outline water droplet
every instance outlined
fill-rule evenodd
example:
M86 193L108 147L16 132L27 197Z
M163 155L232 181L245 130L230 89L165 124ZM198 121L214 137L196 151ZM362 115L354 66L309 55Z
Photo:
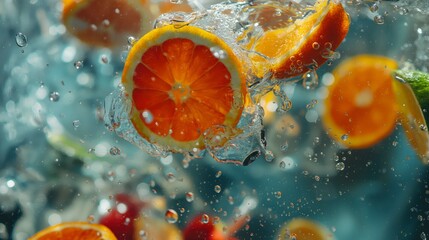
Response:
M18 33L17 33L15 37L15 41L17 45L17 46L21 47L25 47L26 46L28 41L27 40L27 36L20 32Z
M315 70L310 70L303 74L302 79L302 84L304 88L308 90L315 89L318 85L318 76Z
M287 168L286 167L286 163L283 161L282 160L279 164L279 167L283 169Z
M77 61L74 63L74 67L77 69L79 69L83 67L83 61L79 61L81 60Z
M218 47L211 47L210 50L214 56L215 57L219 59L225 59L227 56L225 52L225 51Z
M215 176L217 178L218 178L222 175L222 171L218 171Z
M376 15L374 18L374 22L381 25L384 24L384 17L380 15Z
M377 3L373 3L375 4L372 4L369 8L371 12L377 12L379 8L379 7Z
M194 201L194 194L191 192L187 192L186 195L186 200L187 202L191 202Z
M108 62L108 57L106 55L102 55L101 58L102 63L107 64Z
M342 162L338 162L336 165L336 169L339 171L343 171L345 168L345 164Z
M178 220L178 215L176 211L172 209L168 209L165 214L165 219L168 223L172 224L177 222Z
M49 100L53 102L57 102L60 98L60 94L58 92L54 91L55 92L51 92L49 96Z
M148 124L152 123L154 118L153 117L153 116L150 111L146 110L145 109L142 113L142 116L145 122Z
M317 42L313 42L312 45L313 49L315 49L316 50L320 48L320 44Z
M220 193L221 191L221 186L217 185L215 185L214 190L216 193Z
M74 120L72 123L74 128L78 128L80 125L80 120Z
M114 156L116 155L120 155L121 152L119 148L115 146L114 146L110 148L109 153Z
M90 215L87 217L87 221L90 223L93 223L95 219L94 215Z
M201 218L201 222L204 224L210 223L209 222L209 216L207 214L203 214Z
M284 144L280 146L280 150L283 152L286 152L287 151L289 147L288 142L285 142Z
M348 134L344 134L341 136L341 140L346 141L348 138L349 137Z
M168 182L175 182L176 181L176 177L173 173L169 172L168 174L167 172L166 178Z
M133 46L137 41L138 40L134 37L133 36L129 36L127 40L128 44L131 46Z
M278 191L274 193L275 197L279 199L282 197L282 192L280 191Z

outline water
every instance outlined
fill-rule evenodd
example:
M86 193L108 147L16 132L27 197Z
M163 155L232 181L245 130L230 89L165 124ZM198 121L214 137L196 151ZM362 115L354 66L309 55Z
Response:
M386 139L371 147L355 150L344 149L344 143L350 139L349 132L340 136L343 142L336 142L327 135L321 119L326 89L333 81L331 72L342 60L360 53L373 53L385 55L400 61L401 65L428 72L429 7L427 1L342 1L352 20L350 31L340 48L325 54L330 63L292 79L273 79L269 72L260 79L249 73L247 83L253 104L245 107L237 127L214 126L205 133L206 149L180 153L149 142L139 135L129 120L130 101L120 86L122 69L129 49L140 36L130 37L117 49L91 47L70 35L60 21L61 3L57 1L6 1L0 2L0 26L2 43L0 65L0 131L2 138L0 142L0 239L25 239L47 226L66 221L99 221L101 217L117 209L117 194L127 194L127 209L142 206L137 212L149 222L163 230L138 229L141 239L149 239L157 233L176 234L200 213L202 223L210 224L211 220L232 226L236 219L249 215L234 236L239 239L277 239L282 226L295 217L304 217L326 227L336 239L426 239L428 219L427 184L428 168L420 163L399 124ZM233 47L236 54L245 60L247 52L242 47L252 37L262 33L271 24L278 27L287 26L305 14L306 8L292 2L294 12L276 2L254 1L252 7L243 2L210 6L213 2L188 1L201 12L190 14L166 14L147 24L159 26L172 23L177 25L190 24L203 27L218 35ZM262 97L272 90L278 107L270 111L257 104ZM263 21L260 9L267 9L272 21ZM213 48L212 53L220 59L226 57L221 49ZM314 41L310 46L316 50L330 47ZM142 116L149 123L154 120L149 111ZM427 126L416 125L419 131L427 131ZM248 34L237 43L235 39L243 33ZM261 25L251 25L257 18ZM183 1L172 1L178 7ZM157 235L160 240L168 237Z

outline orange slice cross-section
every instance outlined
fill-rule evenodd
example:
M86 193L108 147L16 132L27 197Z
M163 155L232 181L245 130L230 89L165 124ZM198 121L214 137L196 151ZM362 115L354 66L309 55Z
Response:
M334 83L328 87L328 95L324 102L324 113L322 117L324 127L329 135L338 142L349 148L364 148L369 147L379 142L391 133L394 128L396 122L398 110L398 106L393 88L393 79L392 72L398 67L395 61L385 57L369 55L360 55L345 60L339 64L333 72L334 78Z
M246 92L245 79L241 63L231 48L221 39L213 34L199 28L191 26L184 26L178 29L171 25L153 30L139 40L132 48L126 61L123 73L122 80L125 90L132 99L131 120L139 134L150 142L174 151L188 151L195 148L200 149L204 148L203 139L203 133L209 128L216 125L225 125L233 127L237 124L242 112ZM225 56L217 58L212 51L223 51L216 56Z
M56 240L60 239L65 240L115 240L117 239L113 233L109 229L103 225L97 224L93 224L85 222L68 222L51 226L42 230L28 239L31 240Z
M318 67L331 57L333 52L340 44L348 33L350 22L348 15L342 6L338 1L318 0L314 6L314 12L307 16L286 27L268 30L260 37L250 44L250 51L254 53L250 57L253 63L254 74L259 77L263 77L268 72L272 72L274 77L279 79L292 77L301 75L310 69L314 69Z

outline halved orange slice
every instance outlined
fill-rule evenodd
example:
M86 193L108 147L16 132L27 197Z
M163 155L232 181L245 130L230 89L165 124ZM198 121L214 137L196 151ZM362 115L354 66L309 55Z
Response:
M390 134L393 130L396 122L398 110L398 106L393 88L393 78L392 73L397 67L397 63L393 60L385 57L372 55L359 55L341 62L333 71L334 81L332 85L328 86L328 95L324 101L324 112L322 116L323 124L327 132L333 139L349 148L364 148L369 147L379 142Z
M114 47L126 45L128 36L139 37L151 28L151 21L154 17L150 13L147 0L63 0L63 5L62 20L68 32L75 36L82 41L93 46Z
M122 77L122 81L126 92L132 98L132 107L130 118L135 128L142 137L168 150L181 152L204 148L203 139L203 133L209 128L216 125L225 125L234 128L238 122L242 112L246 94L245 76L241 63L232 49L221 39L215 35L202 29L192 26L185 26L178 28L171 25L153 30L141 38L131 49L125 64Z
M318 0L314 6L314 12L310 15L298 20L293 24L287 27L274 29L266 31L260 38L255 40L253 45L250 49L253 53L250 57L254 65L253 69L254 73L257 77L263 77L267 72L271 71L274 77L279 79L292 77L303 74L310 69L314 69L322 65L327 59L331 57L332 52L338 47L348 33L350 22L348 15L339 1L330 0Z
M280 234L280 239L286 239L307 240L330 240L334 239L333 234L320 224L310 220L302 218L297 218L292 220L283 227Z
M51 226L44 229L29 238L29 240L56 240L60 239L65 240L114 240L118 239L115 236L106 226L98 224L94 224L85 222L68 222Z

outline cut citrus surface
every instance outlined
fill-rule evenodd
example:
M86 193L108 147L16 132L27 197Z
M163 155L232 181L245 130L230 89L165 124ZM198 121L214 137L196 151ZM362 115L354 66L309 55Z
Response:
M364 148L369 147L377 143L389 135L394 128L396 122L398 109L393 88L393 80L392 71L397 68L397 63L393 60L382 56L364 55L360 55L345 60L338 65L333 72L334 80L333 84L328 87L328 95L324 102L324 114L322 115L323 125L330 136L338 142L349 148Z
M93 224L85 222L68 222L51 226L40 231L33 236L28 239L31 240L56 240L60 239L65 240L115 240L117 239L113 233L109 229L103 225L97 224Z
M408 140L416 152L420 159L424 164L429 164L429 134L427 129L427 125L422 111L413 91L410 86L406 83L395 79L393 84L394 88L399 107L399 117Z
M302 19L297 20L294 24L283 28L279 28L266 31L260 38L255 40L250 49L253 53L250 57L253 63L254 74L259 77L263 77L270 70L275 78L288 78L300 75L323 64L326 60L332 57L332 53L340 44L348 33L350 21L348 16L342 5L338 1L318 0L314 7L314 13Z
M308 240L329 240L334 239L333 235L324 227L318 223L306 219L298 218L292 220L283 227L280 234L280 239L285 239Z
M197 27L185 26L178 28L171 26L166 26L151 31L140 39L131 49L125 64L122 80L126 93L132 98L132 107L130 118L138 133L150 142L172 151L187 151L204 148L203 139L203 133L209 128L216 125L235 127L238 122L242 112L246 94L245 76L240 62L231 48L221 39L215 35Z
M107 1L103 0L63 0L63 7L62 20L68 32L75 36L82 41L90 45L106 47L115 47L126 44L128 36L139 37L151 28L151 21L153 17L150 12L147 0L111 0Z

